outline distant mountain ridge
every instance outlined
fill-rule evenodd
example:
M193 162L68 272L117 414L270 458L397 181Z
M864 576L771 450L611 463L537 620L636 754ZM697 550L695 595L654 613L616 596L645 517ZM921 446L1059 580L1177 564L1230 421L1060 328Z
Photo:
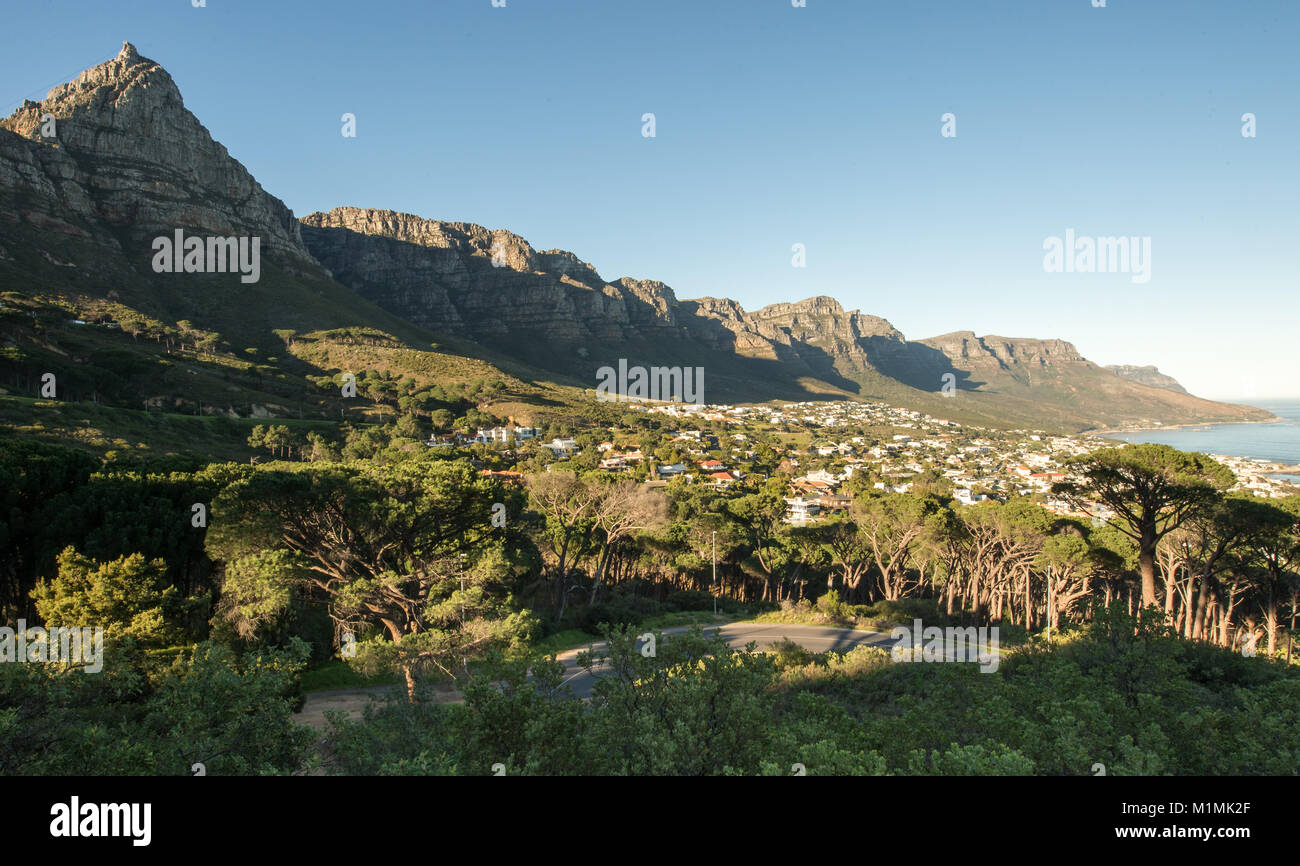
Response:
M700 362L721 375L710 376L709 392L719 400L788 397L793 383L812 379L829 387L822 393L877 398L942 414L958 414L990 423L1058 426L1075 429L1116 425L1170 424L1172 419L1262 420L1268 413L1207 401L1117 374L1090 362L1067 340L982 336L966 330L911 342L884 318L845 308L824 295L749 311L733 299L708 297L683 301L663 282L626 278L608 281L573 253L560 250L537 251L517 234L470 224L445 222L384 210L341 207L301 218L305 246L339 281L383 308L432 330L453 326L466 337L544 368L590 380L596 367L623 356L639 363L689 366Z
M1139 366L1133 365L1107 365L1107 369L1111 370L1121 377L1153 387L1166 389L1183 394L1189 393L1176 379L1160 372L1156 366L1152 365Z
M118 55L0 121L0 277L6 288L36 285L78 302L107 297L172 323L185 319L267 353L280 345L276 330L366 326L397 333L418 347L422 332L448 336L463 354L552 374L562 383L592 389L597 368L624 358L635 364L706 367L705 399L718 403L780 399L878 399L948 417L998 425L1076 430L1124 425L1253 420L1270 417L1263 411L1207 401L1089 363L1069 342L954 333L910 341L887 321L821 296L747 311L734 299L708 297L682 301L663 282L625 277L609 281L570 251L537 249L512 232L376 209L341 207L299 218L252 177L186 108L172 76L126 43ZM192 234L257 235L271 267L261 286L236 286L221 275L153 274L149 242L176 229ZM57 135L42 135L48 114L55 118Z

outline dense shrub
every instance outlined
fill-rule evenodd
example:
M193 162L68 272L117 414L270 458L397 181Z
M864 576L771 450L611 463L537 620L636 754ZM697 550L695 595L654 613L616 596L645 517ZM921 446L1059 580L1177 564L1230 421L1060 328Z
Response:
M1186 643L1153 619L1141 624L1120 610L1100 611L1092 626L1009 652L996 671L982 672L977 664L896 663L881 649L863 646L846 653L813 654L787 641L753 656L698 634L659 640L656 657L641 657L629 629L612 633L609 655L614 672L600 677L591 702L567 699L556 667L505 667L486 672L467 689L464 707L380 707L363 722L341 722L333 735L345 772L484 773L497 761L514 774L760 774L1091 775L1100 763L1110 775L1195 774L1291 774L1300 763L1300 671Z
M711 593L699 590L678 590L668 594L663 604L663 609L668 612L679 611L695 611L712 610L714 605L714 598Z

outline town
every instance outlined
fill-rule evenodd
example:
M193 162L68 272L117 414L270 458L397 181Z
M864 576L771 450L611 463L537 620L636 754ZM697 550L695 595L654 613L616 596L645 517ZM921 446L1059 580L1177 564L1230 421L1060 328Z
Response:
M519 477L519 468L594 470L633 477L654 488L677 482L727 488L777 476L788 480L786 523L800 526L846 510L860 490L906 493L918 485L964 506L1030 496L1052 513L1105 521L1115 516L1100 503L1083 503L1085 511L1052 494L1052 485L1071 480L1066 460L1117 444L1098 435L1058 435L1039 430L999 430L960 424L911 410L870 402L810 402L747 405L660 403L646 401L627 404L625 409L645 415L641 424L573 431L546 439L543 428L508 424L431 436L426 445L439 448L478 446L513 464L510 469L483 470L504 478ZM1272 499L1300 492L1281 463L1212 454L1237 476L1233 489Z

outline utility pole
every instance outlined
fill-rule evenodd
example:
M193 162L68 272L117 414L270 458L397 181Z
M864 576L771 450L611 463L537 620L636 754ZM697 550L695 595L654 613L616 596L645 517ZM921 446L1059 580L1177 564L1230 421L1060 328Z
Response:
M716 560L716 530L711 533L712 539L712 566L713 574L712 583L713 581L714 609L713 611L715 619L717 615L717 583Z

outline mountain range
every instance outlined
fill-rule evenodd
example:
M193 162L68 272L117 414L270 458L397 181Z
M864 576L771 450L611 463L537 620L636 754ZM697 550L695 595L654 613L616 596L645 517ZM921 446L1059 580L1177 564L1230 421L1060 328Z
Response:
M660 281L624 277L608 281L572 252L536 249L512 232L370 208L342 207L298 219L282 201L266 191L185 106L179 89L167 71L126 43L119 54L0 121L0 289L55 302L81 321L138 320L205 336L207 361L189 364L187 381L156 355L114 367L121 402L160 400L184 385L204 390L210 410L231 414L327 411L319 400L294 388L314 376L346 369L339 328L379 333L393 350L386 364L480 378L496 374L509 381L509 400L525 407L588 399L599 368L626 359L631 364L705 368L707 402L828 399L877 399L952 419L1002 426L1074 431L1111 427L1268 420L1263 410L1202 400L1151 367L1100 367L1063 340L978 336L969 330L910 341L887 321L821 296L747 311L735 300L711 297L683 300ZM69 333L53 340L12 317L0 320L5 387L19 394L40 366L139 351L141 327L97 336L94 346ZM247 285L232 273L157 273L152 266L154 238L187 235L261 237L262 279Z

